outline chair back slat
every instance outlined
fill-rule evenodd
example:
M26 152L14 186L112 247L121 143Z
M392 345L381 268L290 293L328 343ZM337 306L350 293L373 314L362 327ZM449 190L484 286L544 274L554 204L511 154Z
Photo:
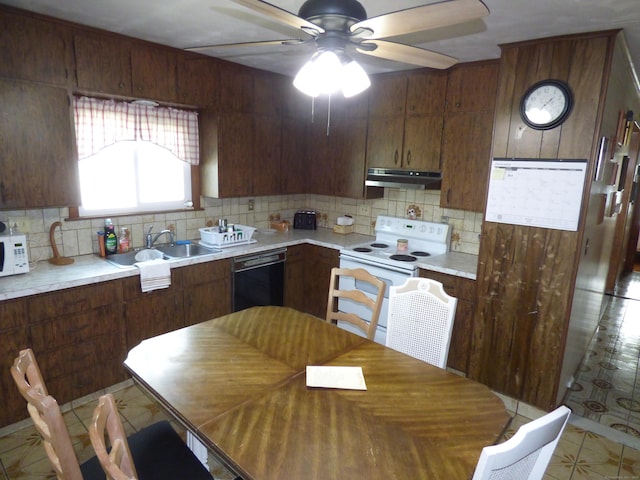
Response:
M362 331L368 339L373 340L380 316L386 285L382 280L362 268L350 269L336 267L332 269L331 274L327 307L326 321L333 323L340 321L350 323ZM365 282L371 285L375 293L372 297L357 289L348 289L340 288L340 277L352 277L356 282ZM356 314L340 311L338 302L340 298L361 304L370 314L368 319L363 318Z

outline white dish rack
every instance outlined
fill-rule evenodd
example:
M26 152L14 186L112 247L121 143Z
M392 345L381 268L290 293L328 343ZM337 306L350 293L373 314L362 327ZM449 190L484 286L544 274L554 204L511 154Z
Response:
M204 246L211 247L222 248L245 244L253 243L257 241L251 238L256 228L237 224L233 232L219 232L219 228L217 226L211 227L199 228L201 239L200 243Z

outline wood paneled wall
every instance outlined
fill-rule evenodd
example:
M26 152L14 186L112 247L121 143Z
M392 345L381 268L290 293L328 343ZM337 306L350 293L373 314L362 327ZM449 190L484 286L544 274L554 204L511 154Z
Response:
M488 385L494 390L546 410L555 405L582 237L581 230L588 202L584 201L578 232L484 222L477 279L478 299L474 319L474 331L469 376ZM611 54L617 32L607 32L598 34L566 37L503 46L494 128L493 157L534 158L577 158L590 160L586 179L591 178ZM573 112L562 126L543 132L530 129L522 121L519 115L520 98L533 83L546 78L555 78L568 82L574 94L575 102ZM589 182L585 181L584 199L589 196Z

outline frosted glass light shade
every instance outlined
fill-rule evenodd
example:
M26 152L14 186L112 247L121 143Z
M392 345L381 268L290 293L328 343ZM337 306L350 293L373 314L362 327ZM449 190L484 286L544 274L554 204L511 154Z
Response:
M351 97L367 89L370 85L370 81L364 69L356 62L344 54L339 55L335 52L327 50L315 54L300 70L294 80L293 85L299 90L309 96L316 97L322 94L332 94L340 90L345 97Z

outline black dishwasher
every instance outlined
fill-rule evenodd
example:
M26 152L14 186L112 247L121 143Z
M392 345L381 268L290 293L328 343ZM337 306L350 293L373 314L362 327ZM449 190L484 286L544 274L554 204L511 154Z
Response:
M271 305L282 306L284 299L284 272L286 257L286 249L280 249L232 258L233 280L233 312L256 306L262 306Z

